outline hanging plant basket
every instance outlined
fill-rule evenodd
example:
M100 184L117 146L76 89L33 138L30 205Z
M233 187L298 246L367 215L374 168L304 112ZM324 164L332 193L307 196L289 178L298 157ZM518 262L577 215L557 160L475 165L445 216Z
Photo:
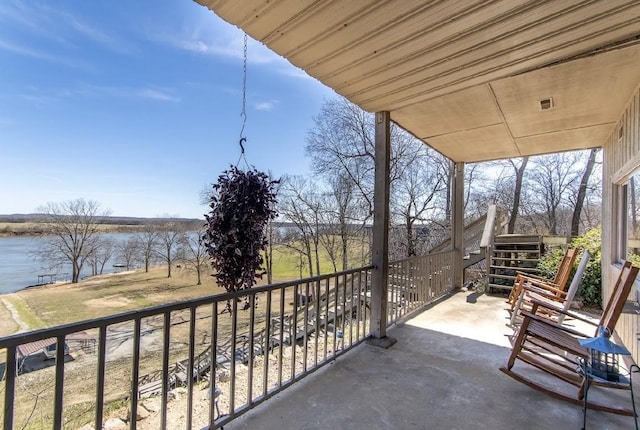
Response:
M277 215L274 207L276 200L274 185L277 181L271 180L268 175L253 168L245 172L233 166L218 177L218 182L212 185L213 189L209 201L210 211L206 216L205 232L202 238L215 271L214 275L219 286L224 287L227 292L234 292L251 288L266 272L263 266L263 252L268 244L265 233L267 223ZM228 303L227 310L231 310Z

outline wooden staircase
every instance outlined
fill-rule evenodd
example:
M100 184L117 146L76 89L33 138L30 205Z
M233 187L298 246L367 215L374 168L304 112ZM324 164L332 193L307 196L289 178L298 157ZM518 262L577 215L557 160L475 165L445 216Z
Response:
M498 293L510 291L513 286L517 271L536 274L538 273L537 266L539 260L543 252L542 236L534 235L508 234L504 235L495 236L491 256L491 261L488 273L489 291Z
M486 258L486 250L480 245L487 219L487 214L485 214L464 226L464 234L465 254L463 258L463 268L467 269L472 266L481 264L484 271L485 265L483 263ZM450 238L448 238L432 248L428 253L436 253L452 249L452 243Z

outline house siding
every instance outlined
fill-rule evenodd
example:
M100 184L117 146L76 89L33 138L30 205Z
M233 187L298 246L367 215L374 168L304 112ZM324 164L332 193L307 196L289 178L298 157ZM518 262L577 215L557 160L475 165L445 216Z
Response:
M603 280L603 305L611 295L614 283L620 271L620 264L616 260L617 214L615 210L615 199L616 185L624 182L633 171L640 166L640 88L636 90L604 145L603 162L602 219L603 223L602 258ZM632 353L633 358L636 363L640 362L640 347L637 339L639 331L640 318L637 314L623 313L616 327L616 332L623 342ZM638 292L635 288L631 295L633 299L638 299ZM623 129L622 137L619 133L621 125Z

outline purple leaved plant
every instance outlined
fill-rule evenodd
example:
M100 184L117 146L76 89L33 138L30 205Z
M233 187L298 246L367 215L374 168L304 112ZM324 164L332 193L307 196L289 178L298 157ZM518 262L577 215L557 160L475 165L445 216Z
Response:
M205 232L202 237L214 270L217 284L229 292L241 291L251 288L266 272L264 268L262 252L267 246L265 231L269 221L278 215L274 209L276 201L274 186L277 182L270 179L266 174L255 169L244 171L233 166L218 177L217 183L213 184L209 200L210 211L206 215ZM226 310L231 311L229 302Z

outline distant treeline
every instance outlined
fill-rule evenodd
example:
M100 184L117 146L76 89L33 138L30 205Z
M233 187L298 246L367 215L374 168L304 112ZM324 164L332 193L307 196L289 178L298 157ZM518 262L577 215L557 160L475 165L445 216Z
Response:
M152 218L130 217L106 216L99 217L96 217L97 223L101 224L118 225L144 225L162 223L173 221L188 223L200 223L205 221L203 220L192 218ZM40 222L47 216L44 214L40 214L35 213L31 214L0 214L0 222L9 223Z
M162 225L170 222L176 224L183 225L185 230L197 230L204 224L204 220L189 218L151 218L129 217L100 216L95 218L97 223L105 233L119 233L136 232L144 230L147 226ZM45 221L45 215L41 214L10 214L8 215L0 215L0 237L5 236L33 236L46 235L51 233L50 229Z
M165 224L170 222L182 224L187 231L198 231L204 224L204 219L186 218L153 218L110 216L101 216L96 218L96 223L104 226L104 232L120 232L124 233L141 231L144 227L149 226ZM0 237L5 236L34 235L34 236L50 234L44 221L46 215L34 213L32 214L0 214L0 227ZM273 222L273 228L295 228L297 224L290 222ZM363 228L361 225L353 224L352 227L356 227ZM367 225L363 227L367 229L371 227Z

